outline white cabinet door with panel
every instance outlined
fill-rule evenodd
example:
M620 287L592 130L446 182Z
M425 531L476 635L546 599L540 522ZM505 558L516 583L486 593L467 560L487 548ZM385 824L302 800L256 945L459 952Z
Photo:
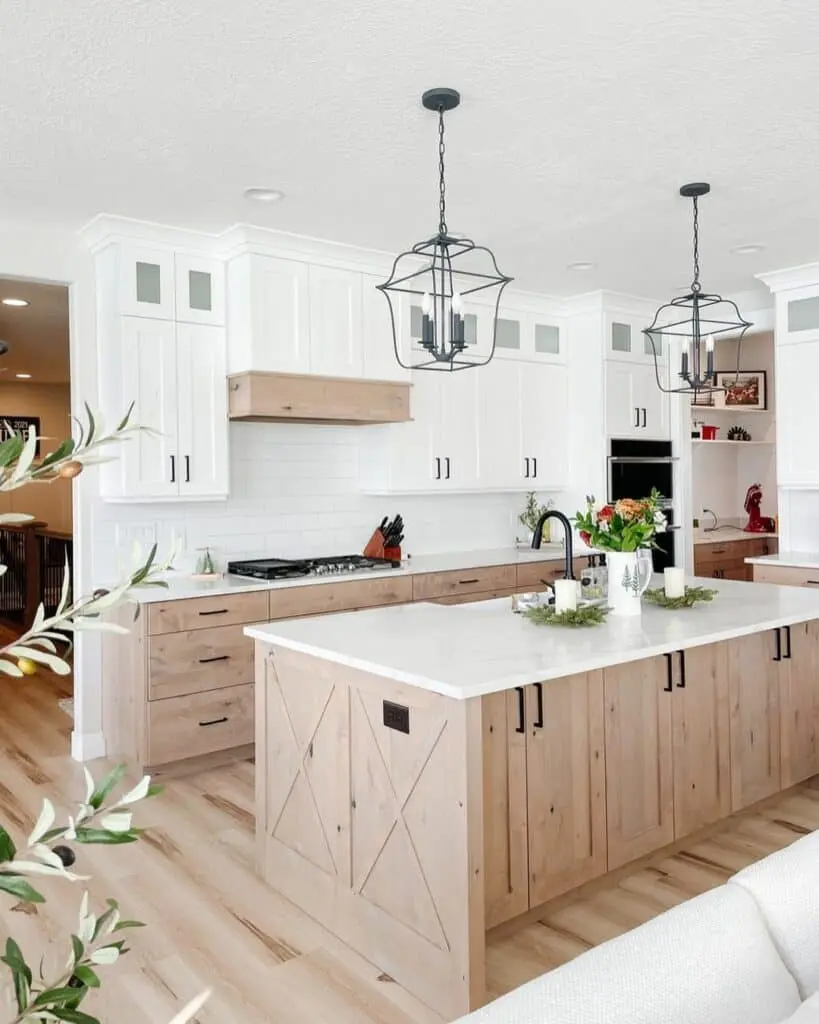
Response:
M309 278L310 368L312 373L329 376L362 378L363 370L362 316L362 275L355 271L310 265L308 273Z
M121 396L124 407L134 401L133 423L149 428L151 432L141 432L122 445L118 462L104 466L103 480L109 479L113 495L139 499L176 497L179 487L178 432L178 388L175 326L173 322L139 317L121 317L120 322L120 337L115 342L119 347L121 379L113 382L112 390Z
M639 436L644 439L657 440L668 440L670 436L670 396L658 387L657 376L653 363L649 365L634 366L635 387L634 394L640 414L642 427ZM665 383L665 367L660 365L660 379Z
M816 404L815 383L819 374L819 340L797 344L777 345L775 353L776 381L776 431L777 441L776 454L778 485L784 487L819 487L819 456L814 439L816 431Z
M127 245L117 245L106 251L105 258L115 259L118 265L119 297L117 312L126 315L148 317L154 319L173 319L175 315L174 258L173 251L157 250Z
M478 375L488 368L450 372L428 371L428 375L434 375L439 381L440 430L436 445L435 458L442 460L441 478L439 482L442 489L457 490L474 490L479 482L478 437Z
M606 363L606 430L609 437L651 440L664 440L670 438L670 417L669 396L659 389L653 364L641 364L609 359Z
M174 264L175 270L176 320L180 322L219 325L225 323L224 266L220 261L206 258L176 254Z
M224 330L216 326L181 324L177 326L178 426L178 465L179 493L181 498L226 497L229 491L226 359Z
M569 423L568 406L568 371L563 365L518 364L520 379L520 401L521 445L524 479L527 489L558 489L566 486L568 479L567 445L565 431Z
M522 446L521 394L521 364L515 361L495 358L487 366L475 371L478 394L478 442L479 478L481 487L494 490L519 490L525 477Z
M364 274L362 278L362 307L363 375L366 379L405 382L409 381L409 371L400 365L396 356L390 308L384 294L375 287L384 281L383 277ZM403 362L409 366L409 352L410 334L409 321L412 296L392 293L392 307L394 312L396 336ZM419 318L421 314L421 306L416 304Z

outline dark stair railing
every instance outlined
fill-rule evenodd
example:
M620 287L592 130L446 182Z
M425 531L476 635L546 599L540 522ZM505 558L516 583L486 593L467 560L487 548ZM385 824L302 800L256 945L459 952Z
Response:
M71 535L48 529L47 523L35 521L29 523L0 526L0 562L7 567L0 579L0 622L11 627L24 630L31 626L39 603L44 603L47 616L53 614L59 602L66 562L72 566L73 546Z

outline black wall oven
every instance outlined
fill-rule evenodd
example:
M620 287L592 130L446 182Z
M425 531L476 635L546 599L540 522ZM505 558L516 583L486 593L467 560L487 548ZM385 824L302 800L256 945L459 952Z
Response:
M611 439L608 463L608 501L612 503L623 498L646 498L655 487L663 497L669 530L656 536L657 547L653 552L654 570L658 572L669 566L675 565L675 535L680 526L674 523L674 460L671 442L624 439Z

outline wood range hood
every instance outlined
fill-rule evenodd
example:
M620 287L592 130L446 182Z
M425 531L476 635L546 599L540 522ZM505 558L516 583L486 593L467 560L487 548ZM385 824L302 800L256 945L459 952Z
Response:
M362 425L410 421L409 397L410 385L395 382L254 371L248 371L228 376L229 420Z

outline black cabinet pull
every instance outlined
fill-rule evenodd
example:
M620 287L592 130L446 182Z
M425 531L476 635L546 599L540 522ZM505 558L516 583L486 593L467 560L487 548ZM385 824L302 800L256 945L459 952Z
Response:
M205 658L200 658L199 661L200 664L204 664L216 662L225 661L230 659L230 655L223 655L221 656L217 656Z
M436 466L436 474L435 479L440 481L441 477L441 460L438 456L435 460Z
M673 687L672 676L672 654L667 653L663 656L666 658L667 668L667 679L666 684L663 688L664 692L672 692Z
M819 586L819 580L806 580L806 585L808 585Z
M533 477L537 479L537 459L535 456L532 461L533 461Z
M525 478L530 478L530 460L527 456L524 460L525 464Z
M459 585L464 585L478 583L480 579L476 578L467 579L459 580Z
M774 630L775 638L775 650L776 652L772 659L775 662L780 662L782 658L781 632L779 627Z
M515 731L521 734L525 732L525 697L523 687L515 687L518 697L518 717L519 723Z
M537 718L533 724L534 728L538 728L542 729L544 725L543 708L543 684L539 682L534 684L537 697Z
M450 458L445 456L446 472L446 480L450 479Z
M646 408L642 408L642 427L645 428L647 427L647 412Z
M200 611L198 614L201 616L219 615L228 613L229 609L224 608L222 609L213 610L205 611Z
M640 424L640 417L639 408L635 407L634 409L635 413L635 422L634 426L639 428Z
M679 651L680 665L680 678L677 684L677 688L685 688L686 684L685 657L685 651Z
M787 653L783 655L785 660L790 660L792 656L791 637L791 628L789 625L784 627L786 633L787 645Z
M185 463L186 473L185 482L190 483L190 456L186 454L185 459Z
M224 723L228 721L228 716L224 716L219 718L211 720L199 722L200 727L205 727Z
M174 455L170 455L170 459L171 473L170 482L176 482L176 460Z

